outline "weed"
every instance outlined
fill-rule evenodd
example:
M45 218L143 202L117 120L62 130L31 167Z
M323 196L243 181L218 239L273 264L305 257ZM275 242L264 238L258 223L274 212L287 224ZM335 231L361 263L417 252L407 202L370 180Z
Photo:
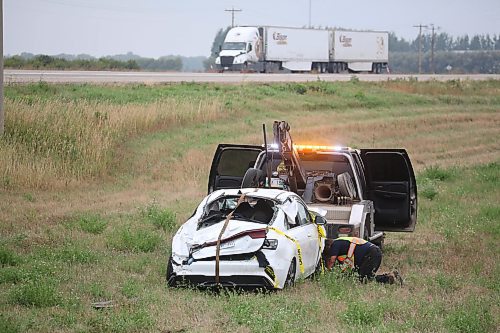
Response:
M35 196L34 198L33 194L29 193L25 193L23 196L24 199L29 202L35 202Z
M10 303L31 307L48 307L58 305L61 301L61 297L57 289L57 285L52 279L40 279L36 281L31 281L15 287L10 293Z
M291 301L285 301L287 295L269 295L258 294L254 295L248 294L237 295L233 294L228 297L229 306L228 309L231 314L231 319L241 326L248 327L251 332L303 332L305 327L310 327L314 322L318 309L313 302L308 302L307 308L303 307L299 300ZM274 311L269 311L270 307Z
M308 89L306 85L299 83L293 83L288 84L288 89L293 92L300 95L303 95L307 93Z
M109 313L103 312L96 314L87 321L87 325L89 326L89 331L104 332L129 332L148 331L148 329L152 327L154 321L145 309L125 308L120 308Z
M495 163L491 163L484 165L483 165L477 168L477 172L480 177L482 181L487 182L494 184L498 184L499 182L499 174L500 166L498 163L494 162Z
M56 259L69 263L74 263L85 264L94 263L98 261L98 255L92 251L85 249L80 246L67 245L56 251L53 254Z
M446 317L445 323L447 328L452 332L456 332L479 333L494 330L493 325L493 319L490 312L490 309L484 306L484 304L475 300L469 300L464 304L462 304L453 309Z
M359 91L355 93L354 97L358 100L365 100L366 96L364 92L363 91Z
M1 267L10 266L14 266L18 264L20 262L21 258L11 250L1 245L0 246L0 261Z
M500 221L500 206L496 205L497 206L490 205L492 206L488 205L490 206L482 207L480 211L480 216L489 221L496 222Z
M0 270L0 284L5 283L15 284L21 281L23 277L23 275L19 269L14 267L5 267Z
M158 204L154 201L141 210L143 217L157 228L166 231L170 231L174 230L177 226L176 221L176 214L167 208L160 208Z
M5 333L16 333L21 332L20 328L17 324L15 318L9 317L2 313L0 313L0 332Z
M77 222L81 230L88 233L95 234L100 234L106 229L108 222L99 215L97 214L87 214L80 216L77 220Z
M151 231L142 229L137 230L133 230L129 227L122 227L114 231L114 232L108 240L108 245L115 249L123 251L142 252L151 252L155 250L161 241L161 237L155 233Z
M348 304L348 308L342 315L346 324L356 326L365 326L372 327L378 325L383 319L384 310L383 306L379 303L375 304L371 304L364 301L355 301Z
M133 298L138 296L140 292L140 287L136 280L132 279L127 279L123 284L121 288L121 293L128 298Z
M351 83L356 84L360 83L360 82L359 78L355 75L351 75L350 80Z
M419 189L419 195L420 195L427 199L432 200L438 195L438 191L435 185L431 182L426 182L422 184Z
M422 172L421 176L431 180L445 181L451 179L453 175L453 170L447 170L443 169L438 166L429 166L431 167L426 167L424 171Z
M110 296L105 287L102 283L98 282L93 282L88 286L87 291L92 295L94 299L99 300L103 300L109 298Z
M143 274L147 268L151 265L151 261L148 257L144 256L145 257L135 257L129 258L121 263L120 265L120 269L128 273Z
M440 288L448 292L455 290L457 288L454 280L453 277L446 275L442 273L440 273L435 276L433 280L435 281Z

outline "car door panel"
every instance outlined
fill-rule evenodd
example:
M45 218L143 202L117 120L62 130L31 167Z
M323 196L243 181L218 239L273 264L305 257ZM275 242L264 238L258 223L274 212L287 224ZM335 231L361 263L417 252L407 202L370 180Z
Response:
M368 198L374 202L375 212L375 229L381 231L413 231L416 223L417 203L417 188L414 173L408 155L404 149L362 149L361 156L365 170L366 182L366 194Z
M311 237L308 237L308 234L312 234L311 232L310 225L304 225L302 226L296 226L288 230L288 235L297 241L301 247L302 259L304 267L304 277L310 275L315 264L313 264L314 251L318 250L311 247Z
M297 200L298 208L296 222L297 226L291 229L290 231L299 242L301 246L303 258L305 274L307 276L313 273L316 267L316 261L319 255L319 248L318 231L316 225L313 223L309 212L304 204Z
M219 144L213 158L209 177L208 188L208 194L218 189L240 188L243 178L247 169L253 166L258 156L263 150L262 146L224 144Z

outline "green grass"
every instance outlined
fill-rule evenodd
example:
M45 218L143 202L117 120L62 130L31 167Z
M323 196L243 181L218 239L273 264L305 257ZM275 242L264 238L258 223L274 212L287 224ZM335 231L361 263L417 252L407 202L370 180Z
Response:
M8 140L1 141L2 156L0 202L0 332L305 332L496 332L500 326L498 244L500 232L498 128L500 104L500 81L471 82L400 82L364 83L354 79L345 83L298 83L226 85L205 84L129 85L56 85L40 83L5 87ZM358 147L406 147L413 162L419 187L418 226L413 234L388 233L381 272L397 268L405 279L405 287L359 283L355 277L345 276L336 271L298 283L294 288L274 293L212 293L189 289L172 289L165 287L165 271L173 233L191 214L205 194L212 154L218 143L261 144L261 125L276 119L289 120L295 141L305 144L343 144ZM94 150L95 142L105 142L98 159L81 157ZM92 302L113 300L113 309L93 310ZM113 131L109 141L89 140L103 137ZM96 128L96 120L111 126Z
M31 281L14 287L11 291L9 299L12 304L30 307L49 307L58 305L61 301L61 297L58 291L56 283L49 279L42 279L35 281Z
M20 260L19 256L17 255L11 250L0 245L0 264L2 268L6 266L14 266L18 264Z
M106 229L108 222L99 215L97 214L88 214L80 216L77 220L80 229L85 232L97 235L102 233Z
M161 241L161 237L157 234L152 231L145 229L132 229L128 226L124 226L117 229L111 235L108 242L108 246L113 249L122 251L141 252L152 252L157 248Z
M176 218L176 214L167 208L161 208L157 203L153 201L153 202L142 209L141 213L145 220L153 225L157 228L166 231L173 231L177 227Z

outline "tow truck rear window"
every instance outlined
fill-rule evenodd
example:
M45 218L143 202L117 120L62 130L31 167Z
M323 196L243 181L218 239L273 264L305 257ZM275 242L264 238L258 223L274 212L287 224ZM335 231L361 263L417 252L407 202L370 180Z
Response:
M232 150L223 152L221 156L219 161L217 170L219 175L224 176L243 177L245 173L248 168L253 167L253 164L257 158L259 151L243 150Z
M311 153L306 154L300 154L301 166L307 171L326 171L333 172L336 174L340 174L344 172L348 172L352 177L352 172L349 161L344 155L323 154Z

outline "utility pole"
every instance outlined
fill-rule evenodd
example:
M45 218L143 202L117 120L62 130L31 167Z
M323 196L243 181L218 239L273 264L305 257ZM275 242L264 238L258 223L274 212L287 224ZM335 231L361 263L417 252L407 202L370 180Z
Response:
M239 9L235 9L233 5L232 9L225 9L226 12L231 12L232 18L232 23L231 27L234 27L234 24L235 12L240 12L243 10Z
M439 30L441 28L439 27L435 28L434 24L430 24L432 32L431 39L431 70L432 74L435 74L435 64L434 60L435 44L435 30Z
M428 28L428 26L426 25L418 24L420 25L415 25L412 27L419 28L419 41L418 60L418 73L421 74L421 70L422 54L422 28Z
M435 29L434 24L431 24L432 33L431 38L431 73L434 74L435 74L434 65L434 55L435 37Z
M4 133L4 105L3 101L4 97L3 90L4 86L3 82L4 80L3 53L3 0L0 0L0 135L1 137Z

